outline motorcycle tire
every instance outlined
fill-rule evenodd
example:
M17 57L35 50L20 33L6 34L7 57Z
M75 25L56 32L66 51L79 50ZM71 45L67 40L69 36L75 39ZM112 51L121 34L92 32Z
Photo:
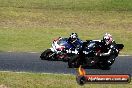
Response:
M48 56L53 53L50 49L45 50L43 53L42 53L40 57L42 61L43 60L47 60L51 58L49 57Z
M78 68L80 64L79 63L78 59L78 55L73 56L71 59L68 60L68 67L71 68Z
M97 64L98 67L103 70L110 70L110 66L112 65L109 65L104 62L101 62Z

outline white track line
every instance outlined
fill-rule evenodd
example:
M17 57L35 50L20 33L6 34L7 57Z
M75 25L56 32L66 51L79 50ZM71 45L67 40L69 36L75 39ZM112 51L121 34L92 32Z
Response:
M6 51L9 52L14 52L12 51Z
M27 53L38 53L39 54L41 52L24 52ZM120 56L132 56L132 55L117 55ZM16 52L10 51L6 51L10 53L14 53ZM21 53L21 52L20 51L20 53Z
M0 71L1 72L5 72L9 73L7 72L15 73L19 73L17 74L22 73L26 74L24 73L32 74L46 74L59 75L70 75L68 76L73 75L75 74L70 74L58 73L43 73L45 72L41 73L37 72L38 73L32 72L20 72L8 71Z
M132 56L132 55L118 55L121 56Z
M29 53L39 53L37 52L26 52Z

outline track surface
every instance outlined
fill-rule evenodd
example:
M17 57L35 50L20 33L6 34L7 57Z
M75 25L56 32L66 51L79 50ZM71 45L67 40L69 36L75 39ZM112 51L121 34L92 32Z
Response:
M77 71L73 68L68 68L67 64L66 62L58 61L52 61L40 60L39 55L40 57L40 53L0 53L0 71L17 71L24 72L22 71L27 72L38 72L42 73L40 72L49 73L56 73L71 74L75 74L76 72ZM132 76L132 56L121 56L123 57L118 57L113 65L112 65L110 70L101 70L96 68L92 68L86 69L87 73L90 74L131 74Z

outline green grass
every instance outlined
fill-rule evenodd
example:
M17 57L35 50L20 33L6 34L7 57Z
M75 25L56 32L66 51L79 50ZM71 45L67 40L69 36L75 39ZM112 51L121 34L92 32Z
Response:
M130 88L132 87L132 83L128 84L106 84L108 85L102 84L86 84L83 86L81 86L77 84L75 75L71 75L55 74L48 74L32 73L23 73L7 72L0 72L0 85L2 85L8 88L97 88L95 87L102 88L119 88L117 87L122 88Z
M58 9L65 10L89 10L94 11L92 10L109 11L107 10L112 11L131 11L132 9L132 1L130 0L0 0L0 6L3 7L11 7L24 8L28 9L26 8L44 9L50 9L54 10Z
M59 37L59 36L68 37L71 32L77 32L80 38L84 40L89 39L102 39L102 37L105 32L109 32L113 35L114 39L117 43L123 43L125 46L121 54L132 54L132 0L0 0L0 51L3 52L11 51L18 52L30 52L32 51L41 52L45 49L49 48L51 43L53 39ZM132 86L131 84L118 84L114 85L110 84L105 85L99 84L89 84L82 86L78 85L75 80L75 76L71 75L52 75L44 74L28 73L0 72L0 87L5 86L11 88L54 88L92 88L96 87L103 88L118 88L116 87L125 88L131 88Z
M69 36L71 32L76 32L79 34L80 38L84 40L89 39L102 39L102 37L105 32L109 32L113 35L114 39L118 43L123 43L125 46L121 54L132 54L132 21L132 1L130 0L0 0L0 51L7 52L5 51L23 52L27 52L34 51L41 52L45 49L49 48L53 39L58 37L60 36L67 37Z
M127 12L125 11L121 12L109 11L111 12L97 11L90 12L84 11L65 11L57 10L53 11L30 9L10 8L0 8L0 15L1 13L0 20L0 42L1 40L0 47L0 51L4 51L4 52L8 51L21 52L27 52L34 51L41 52L45 49L50 47L51 44L53 39L58 37L60 36L65 37L69 37L70 33L73 32L77 32L80 38L84 40L89 39L102 39L103 34L107 32L112 34L114 39L117 43L123 43L125 46L121 54L132 54L132 40L131 42L132 36L132 28L131 30L132 24L131 26L132 20L132 12Z
M106 32L108 32L112 34L117 43L122 43L126 46L125 47L122 51L121 54L131 54L132 47L129 46L131 46L131 42L129 40L131 39L131 35L130 30L101 30L103 29L97 30L88 30L82 29L78 30L72 29L73 30L67 29L31 29L33 30L27 29L1 29L0 32L0 41L1 41L0 45L0 50L4 52L8 51L12 51L17 52L15 51L24 52L28 52L35 51L40 52L44 50L45 49L50 47L53 39L58 37L59 36L67 37L72 31L76 31L79 34L80 38L84 40L89 39L101 39L103 34Z

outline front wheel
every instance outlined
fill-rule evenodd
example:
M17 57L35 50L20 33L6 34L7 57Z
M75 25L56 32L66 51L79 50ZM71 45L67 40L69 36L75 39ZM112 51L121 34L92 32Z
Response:
M105 70L110 70L110 65L107 64L103 62L99 62L97 65L100 69Z
M98 64L98 67L104 70L109 70L111 65L114 63L116 56L115 55L111 55L108 59L104 61L100 61Z
M50 56L54 53L50 50L52 49L48 49L44 51L40 56L41 60L48 60L52 57Z
M80 64L79 65L79 60L78 55L76 55L74 56L68 60L68 67L71 68L78 68Z

